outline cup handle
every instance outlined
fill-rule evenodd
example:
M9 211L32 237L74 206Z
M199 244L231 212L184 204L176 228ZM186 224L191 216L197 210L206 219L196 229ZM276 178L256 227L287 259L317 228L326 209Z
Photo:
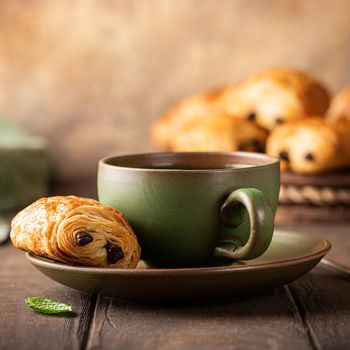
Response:
M231 236L230 238L220 242L220 245L215 248L214 255L232 259L253 259L263 254L269 246L272 239L274 224L274 216L269 202L261 191L255 188L244 188L233 191L227 198L221 207L220 212L221 221L225 226L238 227L242 221L242 209L246 209L250 223L250 230L249 237L246 243L241 246L238 242L243 238L235 231L235 236Z

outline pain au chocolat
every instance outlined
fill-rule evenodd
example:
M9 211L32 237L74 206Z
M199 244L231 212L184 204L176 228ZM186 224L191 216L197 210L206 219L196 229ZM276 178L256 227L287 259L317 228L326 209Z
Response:
M263 70L252 76L237 83L213 90L204 92L185 98L173 106L154 122L151 129L151 137L153 142L157 147L174 150L172 140L179 133L183 133L183 125L193 123L207 118L220 116L224 114L231 117L244 119L260 127L270 131L285 123L306 118L311 115L324 115L329 105L330 95L326 87L320 82L305 72L285 67L276 67ZM216 123L211 123L215 130Z
M273 67L261 71L249 78L243 80L230 88L225 89L217 99L216 103L224 107L226 113L238 117L246 118L247 120L256 122L260 126L268 130L273 130L281 124L305 118L311 115L324 115L330 103L330 96L328 91L323 84L305 72L290 68L284 67Z
M28 252L66 263L98 267L129 268L135 268L140 258L141 250L134 232L122 213L116 209L106 206L95 200L73 196L57 196L46 198L41 198L18 213L12 221L11 228L11 239L15 247Z
M281 161L281 170L289 169L296 173L307 174L316 174L328 172L339 169L350 167L350 125L346 120L332 121L319 117L309 117L309 118L292 122L281 126L275 129L270 135L267 140L266 153L273 156L280 157Z
M171 139L183 125L195 119L211 117L223 113L222 108L216 104L216 101L222 93L223 88L213 90L204 92L191 96L185 98L173 106L164 114L153 123L151 130L151 137L153 144L162 149L171 149Z
M182 126L170 139L170 148L174 151L182 152L187 151L223 151L227 152L234 151L242 151L263 152L267 136L267 132L263 129L252 123L240 118L234 118L224 114L217 114L214 116L204 117L192 120Z

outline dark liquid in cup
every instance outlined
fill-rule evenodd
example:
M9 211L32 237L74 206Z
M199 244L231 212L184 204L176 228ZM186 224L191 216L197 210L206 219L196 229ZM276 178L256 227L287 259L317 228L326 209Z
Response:
M171 170L169 169L178 170L212 170L229 169L233 169L250 167L253 165L245 164L234 164L212 165L204 164L192 165L173 164L171 165L152 165L148 168L153 169L166 169Z
M269 164L271 160L261 154L239 153L204 153L193 153L166 153L144 154L111 158L106 161L107 164L123 167L143 169L176 170L222 170L252 167L265 164Z

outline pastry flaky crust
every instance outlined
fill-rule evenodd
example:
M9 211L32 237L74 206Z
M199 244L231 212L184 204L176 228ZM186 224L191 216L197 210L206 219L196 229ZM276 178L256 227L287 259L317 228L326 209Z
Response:
M204 117L192 120L183 125L170 139L170 148L174 151L247 151L263 152L267 136L267 132L254 124L242 119L235 118L222 114L217 114L214 116Z
M297 173L313 174L322 173L350 166L350 125L347 121L332 122L324 118L316 117L306 119L289 123L276 128L269 136L266 147L267 154L281 158L281 169L290 169Z
M350 124L350 87L347 87L335 96L332 100L328 113L328 118L332 120L336 120L343 119L347 120Z
M11 239L15 247L31 253L46 257L69 264L76 264L99 267L135 268L140 258L140 248L135 235L131 227L120 211L104 205L95 200L71 196L55 196L57 197L41 198L17 214L11 225ZM106 247L118 249L120 259L113 263L108 259ZM90 242L83 244L77 240L78 234L85 234L88 233Z
M225 114L229 116L246 119L268 130L272 130L283 123L304 118L310 115L323 115L328 108L330 99L327 89L319 82L307 74L297 70L288 68L269 68L255 75L236 84L192 96L184 99L171 108L154 123L151 129L151 137L154 144L162 149L171 149L171 138L181 129L183 125L195 119L204 118Z
M223 91L217 103L222 104L225 108L226 112L237 117L252 119L252 114L258 125L269 130L272 130L281 124L306 117L310 115L323 115L326 111L329 105L330 99L329 94L325 87L319 82L305 73L294 69L286 68L270 68L260 72L252 77L242 81L236 85Z
M185 98L176 104L157 120L153 124L151 128L151 138L153 143L157 146L164 149L170 149L170 139L184 124L194 119L197 119L201 117L207 117L221 113L221 106L217 105L216 102L224 89L217 89L211 91L205 92Z

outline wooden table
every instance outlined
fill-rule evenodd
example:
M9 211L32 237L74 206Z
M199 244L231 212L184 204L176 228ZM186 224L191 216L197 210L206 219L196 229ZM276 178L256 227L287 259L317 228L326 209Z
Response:
M350 281L321 265L297 281L256 296L236 298L230 302L206 304L147 304L127 303L109 299L98 295L88 295L62 286L50 280L35 270L25 258L24 253L13 248L10 244L0 246L0 349L129 349L198 349L202 350L241 349L350 349ZM350 234L348 225L326 225L321 226L305 226L297 228L311 234L326 237L333 243L333 250L328 256L341 263L350 266ZM72 317L47 316L36 313L26 307L23 300L29 296L42 296L59 300L72 305L76 315Z

